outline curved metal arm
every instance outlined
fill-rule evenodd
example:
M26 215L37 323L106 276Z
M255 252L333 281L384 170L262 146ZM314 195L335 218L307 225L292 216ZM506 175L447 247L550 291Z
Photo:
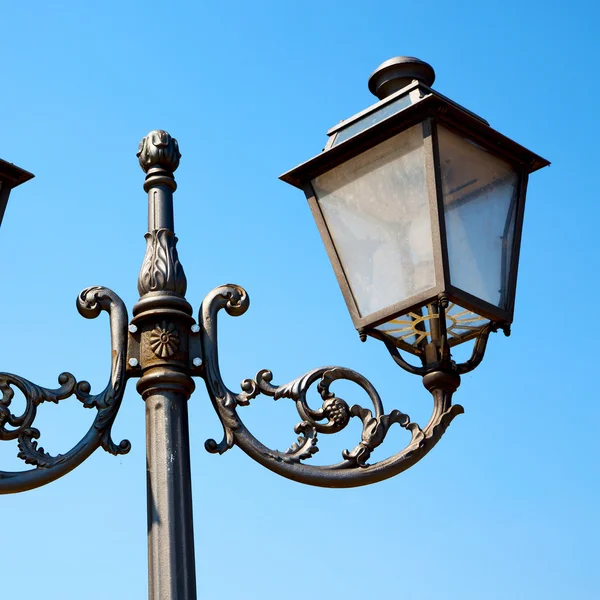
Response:
M489 336L491 333L495 333L501 326L499 323L490 323L481 329L481 331L475 340L471 357L463 363L456 365L457 372L460 374L465 374L475 369L482 361L484 357ZM509 335L509 330L507 326L502 327L506 335Z
M497 323L490 322L481 329L475 340L471 356L468 360L462 363L452 363L454 371L459 375L465 374L470 372L480 365L485 355L489 334L497 332L501 327L505 330L505 335L509 335L507 327ZM375 330L370 333L371 337L378 339L384 343L389 353L396 364L409 373L424 376L432 370L422 358L423 366L418 367L411 364L403 358L398 348L392 343L388 337Z
M208 452L223 453L235 444L255 460L276 473L299 482L325 487L351 487L365 485L391 477L405 470L417 462L433 448L455 416L463 412L461 405L451 405L452 395L461 381L456 372L434 371L423 376L425 387L433 394L434 406L432 417L423 429L406 415L396 409L385 415L381 399L372 384L357 372L341 367L324 367L311 371L286 385L278 386L271 385L272 375L268 370L260 371L254 379L247 379L242 382L242 392L237 394L228 389L222 379L218 365L217 314L222 309L232 316L242 315L250 305L245 289L234 285L224 285L212 291L204 300L199 316L205 368L204 377L208 392L224 428L223 441L208 440L205 445ZM290 398L295 402L301 421L295 428L299 440L284 452L267 448L251 434L239 417L236 407L248 405L259 393L275 398ZM342 452L342 462L327 466L313 466L302 463L318 451L317 440L318 433L329 434L341 431L353 417L358 417L363 423L361 440L353 450ZM395 423L413 434L406 448L389 458L373 464L366 463L372 451L382 443L390 427ZM356 405L350 406L330 391L330 385L339 378L354 382L366 392L372 403L371 409ZM307 391L314 383L324 402L318 410L310 408L306 399Z
M71 373L62 373L58 379L60 385L59 389L49 389L38 386L21 377L6 373L0 373L0 440L17 440L19 450L18 455L26 464L35 465L35 469L13 472L0 471L0 493L15 493L35 488L55 480L77 467L99 447L114 455L127 453L130 449L130 441L124 440L117 446L111 438L111 428L120 406L126 383L127 321L126 309L120 298L111 290L101 287L90 287L81 292L77 300L77 307L81 315L87 318L96 318L102 310L108 312L110 317L112 360L110 381L104 391L97 395L90 395L90 384L85 381L77 382ZM86 435L67 453L53 456L37 445L41 432L33 426L38 406L43 402L58 402L74 394L86 408L95 408L97 412L93 423ZM24 412L16 417L9 409L14 393L13 386L25 396L26 404Z
M423 376L428 372L427 366L417 366L413 365L404 359L399 350L390 340L389 337L385 336L375 329L370 333L371 337L378 339L384 343L394 362L404 370L412 374Z

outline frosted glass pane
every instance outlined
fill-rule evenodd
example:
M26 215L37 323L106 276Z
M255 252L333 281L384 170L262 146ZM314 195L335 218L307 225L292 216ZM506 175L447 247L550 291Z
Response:
M507 308L509 273L514 234L518 186L518 176L510 164L468 140L440 126L438 130L441 172L451 284L500 308Z
M361 315L366 316L435 286L435 280L432 237L425 168L422 126L419 124L397 135L313 180L313 187Z

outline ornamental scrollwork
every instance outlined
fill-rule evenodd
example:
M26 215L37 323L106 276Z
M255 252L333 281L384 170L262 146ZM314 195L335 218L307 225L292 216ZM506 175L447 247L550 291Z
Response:
M128 453L131 445L126 439L116 445L111 436L111 429L120 406L126 384L127 312L121 299L111 290L101 287L90 287L81 292L77 299L77 308L81 315L87 318L96 318L103 310L110 315L112 356L111 375L108 385L100 394L92 395L89 383L85 381L77 382L71 373L62 373L58 379L59 387L55 389L41 387L19 376L0 372L0 440L17 440L18 450L17 456L35 469L15 472L0 471L0 493L11 493L35 488L59 478L79 465L99 447L114 455ZM75 395L85 408L97 410L94 420L85 436L70 450L64 454L52 455L39 445L41 433L34 425L38 407L45 402L57 403ZM10 407L16 387L25 398L25 409L21 415L13 414Z
M222 423L224 435L220 443L210 438L204 445L210 453L223 453L235 444L255 460L277 473L299 482L326 487L352 487L383 480L409 468L429 452L441 437L452 420L463 411L461 405L452 405L452 395L460 383L459 373L469 371L481 358L475 352L471 362L462 369L453 363L446 371L429 371L424 367L412 367L400 357L392 356L407 370L422 375L424 384L433 396L433 411L429 422L423 427L410 420L409 416L395 409L386 414L379 394L367 379L355 371L343 367L329 366L315 369L285 385L272 385L273 375L269 370L259 371L255 378L242 380L240 393L232 392L222 380L218 362L217 323L218 313L224 309L231 317L243 314L249 306L249 298L244 289L234 285L226 285L215 289L207 296L202 305L199 318L205 362L204 376L208 392ZM285 452L268 448L252 435L241 420L238 409L248 405L260 394L279 400L285 398L293 401L301 421L293 428L298 438ZM344 429L354 417L362 422L361 438L353 449L342 450L340 463L324 466L305 464L318 450L318 435L323 434L334 434ZM389 458L372 464L368 462L374 450L382 444L394 424L410 432L410 441L404 449ZM350 405L330 389L338 379L353 382L366 393L371 403L367 409L359 404ZM322 402L320 407L312 409L307 400L308 390L315 385ZM485 349L489 328L476 343L477 352L481 354Z

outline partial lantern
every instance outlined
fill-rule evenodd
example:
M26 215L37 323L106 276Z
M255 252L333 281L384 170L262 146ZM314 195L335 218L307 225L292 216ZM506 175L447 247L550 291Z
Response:
M356 328L362 333L390 339L397 346L419 355L431 340L432 330L439 330L439 298L447 299L446 328L450 347L473 338L489 321L505 326L512 323L520 242L528 174L550 163L491 128L483 119L431 89L435 75L430 65L412 57L397 57L382 64L369 79L369 88L381 101L328 130L329 140L322 153L281 176L281 180L304 189Z
M1 225L8 202L11 190L21 184L33 178L34 175L20 168L13 164L0 159L0 225Z

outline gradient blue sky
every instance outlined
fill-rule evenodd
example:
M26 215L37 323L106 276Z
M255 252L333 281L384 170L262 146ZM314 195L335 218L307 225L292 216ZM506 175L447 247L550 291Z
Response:
M491 125L552 161L551 167L531 176L513 337L493 337L484 365L464 378L456 399L466 408L428 458L393 480L357 490L321 490L282 480L234 449L220 458L204 453L204 440L221 432L201 382L190 404L198 588L200 598L358 600L366 597L455 600L597 600L599 470L596 301L600 297L598 235L598 4L592 0L557 1L355 2L282 0L278 2L9 2L2 7L2 74L0 156L37 174L34 180L13 193L0 234L3 279L1 368L52 388L60 371L69 370L100 391L109 375L107 319L83 320L73 306L80 289L104 284L120 294L130 309L136 301L136 281L145 246L146 202L135 154L139 140L152 128L165 128L178 138L183 156L177 175L176 220L180 256L189 280L188 300L197 307L208 290L227 281L245 286L253 302L247 315L223 321L221 341L223 371L230 386L266 367L283 383L321 364L339 364L359 370L375 383L388 409L399 408L421 423L429 416L430 398L417 379L396 368L379 342L359 343L302 193L278 181L278 175L321 150L327 128L374 102L365 85L372 70L389 57L408 53L430 62L438 72L435 88L488 119ZM119 459L99 452L63 480L26 494L0 497L2 561L1 598L138 600L146 597L146 533L144 405L131 384L115 426L115 439L130 438L134 449ZM52 452L66 451L86 429L93 416L74 400L41 409L42 445ZM261 398L242 413L257 436L276 447L290 445L297 416L290 405ZM330 458L356 439L356 428L315 457ZM0 448L1 469L21 468L12 448ZM399 429L384 448L394 452L405 441ZM350 402L363 400L356 390L341 387L340 394Z

